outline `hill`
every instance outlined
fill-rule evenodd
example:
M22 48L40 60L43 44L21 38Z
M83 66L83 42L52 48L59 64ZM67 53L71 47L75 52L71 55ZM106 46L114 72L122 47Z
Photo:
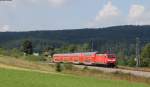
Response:
M109 44L108 48L113 47L114 47L114 44L117 45L120 43L129 44L135 44L135 38L138 37L140 38L142 44L144 44L150 41L150 26L135 26L127 25L125 26L117 26L105 28L99 28L83 29L65 30L60 30L42 31L38 31L20 32L0 32L0 46L3 47L7 48L20 47L20 43L24 40L26 39L30 39L33 41L34 47L38 47L40 50L43 46L47 46L52 45L56 47L59 47L67 43L79 44L82 43L91 43L92 40L94 44L94 47L96 50L103 46L107 44Z

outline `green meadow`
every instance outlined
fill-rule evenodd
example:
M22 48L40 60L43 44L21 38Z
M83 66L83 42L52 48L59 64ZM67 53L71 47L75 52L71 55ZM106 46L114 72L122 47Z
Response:
M31 71L16 70L8 69L4 69L0 68L0 87L150 87L149 85L141 83L130 82L121 80L113 80L97 79L93 77L77 76L65 74L55 74L43 73Z

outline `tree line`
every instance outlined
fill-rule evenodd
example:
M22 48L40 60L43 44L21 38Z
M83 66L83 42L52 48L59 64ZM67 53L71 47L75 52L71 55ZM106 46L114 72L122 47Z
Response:
M46 46L43 50L43 54L47 56L49 56L49 54L52 58L53 54L58 53L68 53L83 52L88 52L92 51L93 48L92 48L90 44L86 43L82 44L67 44L59 48L51 47L53 46L47 47ZM131 49L121 49L115 53L116 52L111 52L114 53L117 55L118 63L119 65L130 66L135 66L136 64L136 58L135 49L135 45L133 45L129 48ZM140 66L142 67L146 67L149 66L150 68L150 43L147 44L143 47L141 49L140 55L141 54L140 58L141 62ZM29 55L32 55L33 51L33 49L32 42L28 40L27 40L22 44L23 50L23 52ZM112 51L112 49L108 49L107 51Z

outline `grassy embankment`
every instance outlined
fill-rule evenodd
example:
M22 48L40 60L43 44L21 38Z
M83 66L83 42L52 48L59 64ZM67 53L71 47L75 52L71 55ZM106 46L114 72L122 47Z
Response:
M1 67L10 68L15 68L24 69L37 70L42 71L53 72L54 71L53 67L45 64L46 65L41 64L37 62L24 60L25 59L17 59L13 57L8 56L4 56L0 55L0 67L3 66Z
M149 87L149 85L145 83L140 83L132 81L122 80L121 79L124 78L120 73L119 75L111 74L106 74L98 71L90 70L79 70L75 69L78 71L71 70L73 71L68 71L60 73L56 73L54 68L52 66L44 65L33 62L12 58L1 56L0 59L1 68L0 69L0 87L40 87L80 87ZM65 73L71 73L69 74L63 74ZM120 74L120 80L119 78L118 80L119 76ZM118 77L116 77L117 75Z

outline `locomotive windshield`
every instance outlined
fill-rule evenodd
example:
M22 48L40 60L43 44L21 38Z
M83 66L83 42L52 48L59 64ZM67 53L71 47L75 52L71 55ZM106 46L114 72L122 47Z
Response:
M115 58L115 56L113 55L108 55L108 58Z

